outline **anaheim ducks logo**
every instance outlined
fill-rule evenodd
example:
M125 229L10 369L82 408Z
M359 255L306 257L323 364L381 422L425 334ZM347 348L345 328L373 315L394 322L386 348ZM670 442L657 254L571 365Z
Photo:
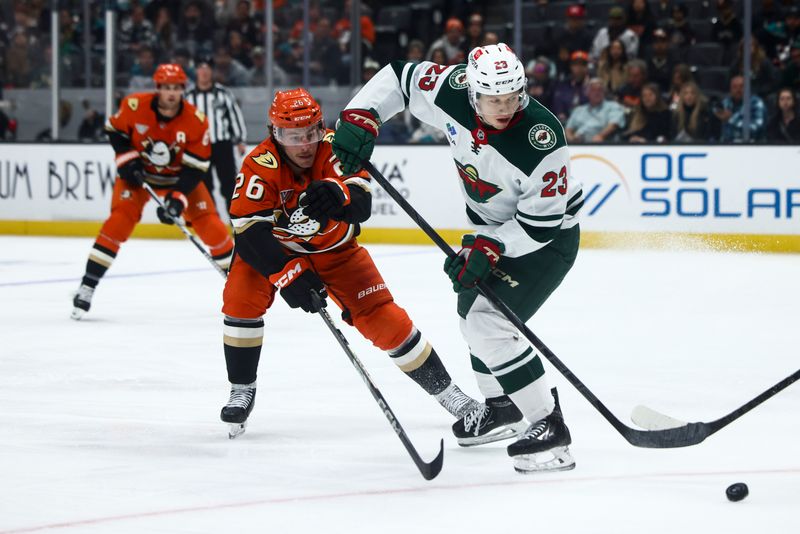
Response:
M500 187L484 180L479 177L477 169L471 164L462 165L459 161L455 161L459 175L462 180L465 191L470 198L476 202L481 203L487 202L493 197L502 191Z
M176 143L169 145L162 140L154 141L149 137L142 142L144 150L141 154L146 161L159 170L170 167L175 160L180 148Z
M319 235L323 225L318 221L306 215L303 207L288 208L284 206L284 208L279 210L274 210L275 224L272 231L276 238L284 240L301 239L305 241L310 241L314 236ZM299 197L299 201L303 199L304 193Z

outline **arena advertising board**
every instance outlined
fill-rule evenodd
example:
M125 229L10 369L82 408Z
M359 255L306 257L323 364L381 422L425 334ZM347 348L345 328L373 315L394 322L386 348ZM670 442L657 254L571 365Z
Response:
M582 215L583 230L599 232L661 232L763 234L800 234L800 147L704 146L577 146L571 148L571 177L582 182L586 200ZM107 216L115 172L112 151L107 145L87 145L1 144L0 149L0 220L33 221L101 221ZM411 204L436 228L468 229L457 172L447 146L378 146L372 161ZM373 228L414 228L414 223L377 185L374 191L373 216L366 226ZM156 222L153 207L149 206L143 221Z

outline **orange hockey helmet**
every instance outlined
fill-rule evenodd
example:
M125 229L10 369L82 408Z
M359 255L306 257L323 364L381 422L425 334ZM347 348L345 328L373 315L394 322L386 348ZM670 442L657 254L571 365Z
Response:
M153 79L156 85L167 84L179 84L186 85L187 77L181 66L177 64L168 63L166 64L162 64L158 66L153 76Z
M284 145L295 146L309 144L321 141L325 132L321 107L308 91L302 88L285 91L277 91L269 110L269 118L275 140Z

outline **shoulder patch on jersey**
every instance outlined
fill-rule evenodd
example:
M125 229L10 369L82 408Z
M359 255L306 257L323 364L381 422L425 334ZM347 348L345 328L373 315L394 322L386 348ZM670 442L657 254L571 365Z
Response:
M139 99L137 98L129 98L127 101L129 108L133 111L137 111L139 103Z
M206 116L205 113L204 113L198 109L197 111L196 109L195 116L200 120L198 121L203 122Z
M274 169L278 167L278 163L277 159L269 150L257 156L254 156L251 158L255 163L259 165L267 168Z
M535 125L529 130L528 137L530 142L533 147L539 150L548 150L555 146L557 139L555 132L546 124L541 123Z
M448 79L448 82L451 88L455 90L460 90L465 88L468 86L466 74L466 70L463 66L454 70L450 75Z
M331 143L334 137L334 133L336 132L329 132L325 134L322 140L324 142Z

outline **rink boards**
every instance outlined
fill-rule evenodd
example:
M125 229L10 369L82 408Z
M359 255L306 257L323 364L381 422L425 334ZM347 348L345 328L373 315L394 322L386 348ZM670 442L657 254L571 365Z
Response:
M582 220L583 246L681 246L792 252L800 252L800 147L754 146L575 146L571 148L571 178L582 181L585 198ZM94 235L108 212L114 177L113 153L107 144L4 144L0 146L0 233L38 235ZM447 146L378 146L372 161L431 225L440 230L449 241L456 242L469 227L464 211L457 171ZM374 192L373 215L363 230L361 241L391 243L428 243L428 239L386 194L377 187ZM153 206L149 205L134 235L142 237L182 237L176 229L158 224ZM492 176L480 176L484 180L492 183Z

